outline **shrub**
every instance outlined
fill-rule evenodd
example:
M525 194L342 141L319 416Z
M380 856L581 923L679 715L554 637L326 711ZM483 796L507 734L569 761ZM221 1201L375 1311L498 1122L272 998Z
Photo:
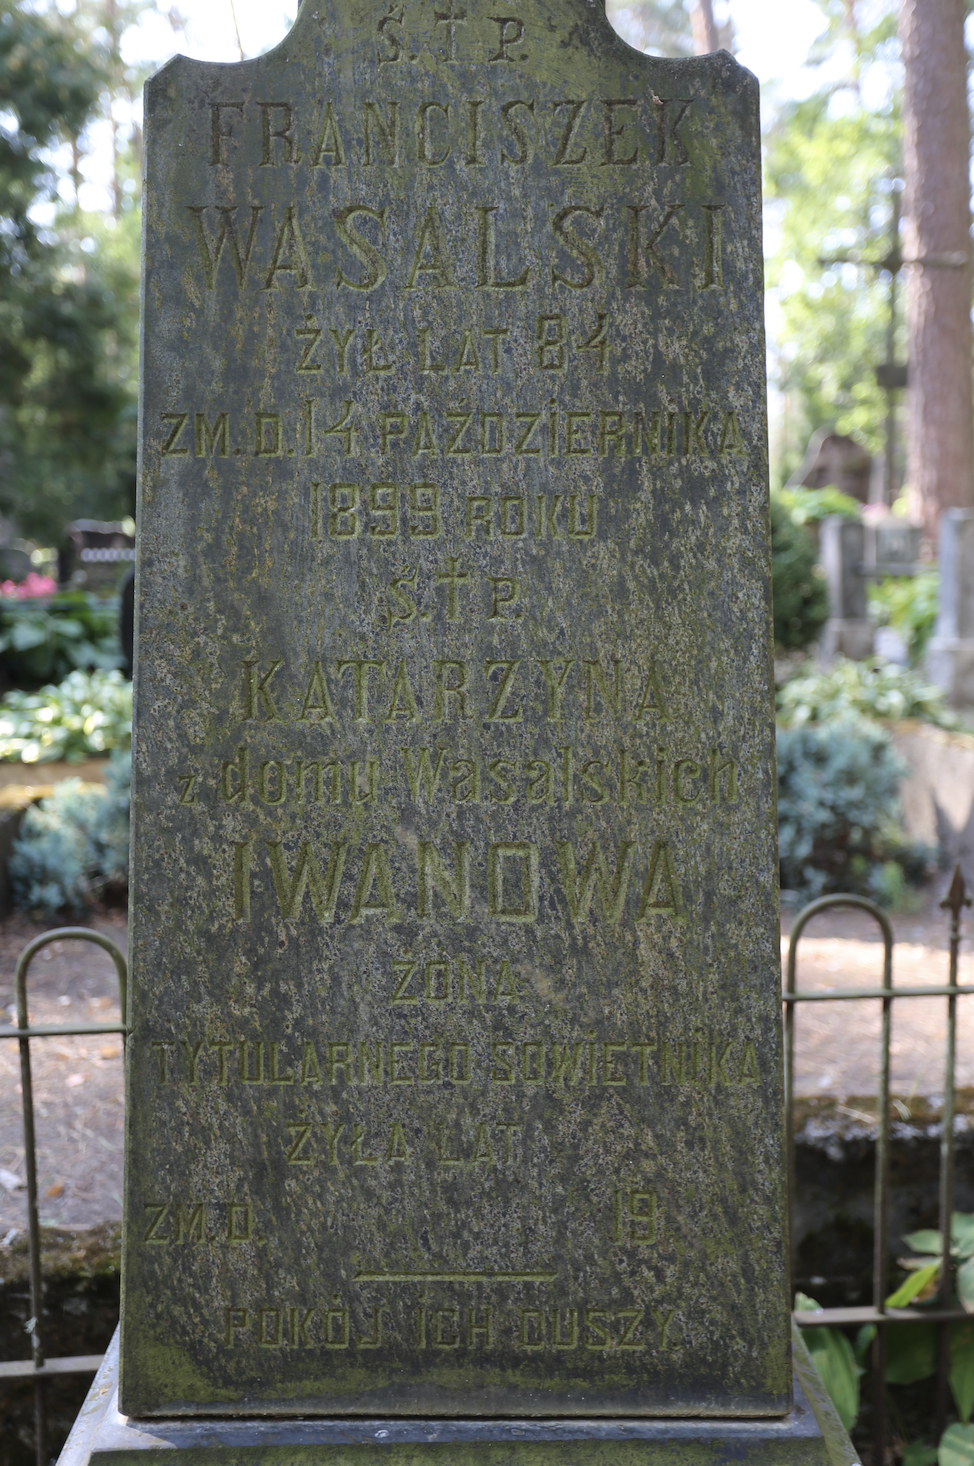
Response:
M118 636L118 606L116 601L103 601L94 596L76 592L61 595L43 605L31 604L29 599L6 599L0 609L0 659L10 683L34 686L46 681L59 681L77 669L118 668L123 664ZM12 595L19 597L21 592L15 587Z
M34 764L59 760L74 762L118 748L123 749L131 746L132 688L119 671L75 671L58 686L48 686L35 693L10 692L0 702L0 759Z
M113 753L105 787L86 785L74 778L57 785L52 794L27 810L8 865L15 903L21 908L51 920L63 909L77 916L112 889L124 890L128 874L131 753Z
M816 567L817 554L814 542L808 532L797 523L778 495L772 495L771 504L772 567L774 642L780 649L789 650L804 648L816 639L828 616L826 585Z
M836 723L779 728L777 738L780 884L810 899L834 890L866 895L890 905L901 896L907 880L923 880L935 852L909 842L899 822L899 781L908 770L894 751L887 731L863 719L846 719Z
M778 715L787 724L821 723L854 716L888 720L915 718L946 728L956 728L959 719L947 708L941 689L923 681L915 672L878 659L862 662L839 659L828 670L798 675L784 684L777 694Z
M836 515L849 519L860 519L862 507L859 502L834 487L819 489L797 487L793 489L781 489L775 497L788 511L796 525L817 524L826 517Z

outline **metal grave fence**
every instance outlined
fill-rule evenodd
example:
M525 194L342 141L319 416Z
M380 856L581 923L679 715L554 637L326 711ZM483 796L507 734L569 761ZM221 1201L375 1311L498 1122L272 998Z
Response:
M17 1026L0 1025L0 1039L15 1040L19 1043L27 1200L29 1276L31 1317L28 1324L32 1358L24 1361L0 1362L0 1384L26 1380L33 1380L36 1454L37 1466L49 1466L46 1390L47 1382L52 1376L94 1374L102 1362L102 1355L48 1359L44 1347L43 1288L38 1197L34 1107L30 1050L31 1039L91 1035L122 1034L123 1047L127 1030L127 965L125 957L107 937L90 929L65 927L46 932L31 942L19 956L15 977ZM27 994L27 974L34 957L46 946L66 940L86 941L104 949L113 959L119 983L120 1021L116 1023L76 1023L29 1026Z
M949 1324L971 1317L954 1303L954 1269L950 1249L954 1194L957 997L974 993L974 985L959 985L958 972L962 909L972 904L958 863L943 907L950 915L948 983L944 985L893 986L893 931L888 915L867 898L839 894L826 896L806 906L797 916L791 932L784 994L785 1074L789 1209L792 1238L795 1201L794 1062L796 1004L810 1002L870 1001L882 1004L873 1216L874 1230L872 1305L862 1307L830 1308L793 1314L799 1327L875 1325L876 1333L872 1348L872 1459L875 1466L885 1462L887 1427L886 1372L886 1328L892 1323L938 1324L935 1431L938 1439L944 1431L949 1403ZM891 1308L887 1307L890 1192L890 1065L892 1012L894 1000L945 997L947 1010L939 1187L939 1224L943 1245L939 1290L934 1307ZM852 907L869 913L881 929L884 947L882 980L879 987L801 991L796 987L798 947L807 923L821 912Z
M874 1196L873 1302L868 1306L824 1309L794 1314L800 1327L876 1325L872 1357L873 1462L878 1466L885 1461L887 1418L885 1383L886 1329L890 1323L937 1323L939 1338L936 1390L936 1431L940 1437L949 1409L949 1323L971 1317L954 1303L954 1270L950 1250L950 1220L953 1209L955 1141L955 1067L958 997L974 994L974 986L957 983L962 909L972 904L958 865L943 905L950 918L949 974L947 984L893 987L893 931L888 915L868 899L852 895L829 895L811 903L797 915L791 932L783 997L789 1215L793 1218L795 1202L794 1061L796 1006L808 1002L876 1001L882 1004ZM0 1026L0 1039L17 1040L20 1050L23 1124L26 1176L31 1317L29 1324L31 1359L0 1363L0 1384L32 1380L34 1388L36 1459L39 1466L49 1466L45 1384L54 1376L94 1374L102 1361L101 1355L49 1359L44 1351L43 1291L30 1042L35 1039L106 1034L127 1034L127 962L117 947L105 936L85 928L57 928L35 939L22 952L16 968L17 1026ZM890 1054L893 1003L903 998L946 998L947 1014L938 1217L944 1245L940 1287L935 1307L887 1308L890 1183ZM111 955L118 975L121 1019L116 1023L77 1023L29 1026L26 981L32 960L46 945L68 940L92 942ZM881 930L884 950L882 978L878 987L802 991L796 987L799 943L808 922L823 911L857 908L873 918Z

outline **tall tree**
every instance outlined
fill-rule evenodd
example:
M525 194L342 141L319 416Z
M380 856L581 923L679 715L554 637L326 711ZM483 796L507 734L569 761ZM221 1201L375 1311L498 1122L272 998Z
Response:
M842 258L878 263L888 254L893 194L901 183L896 0L861 6L850 0L819 0L828 25L814 47L808 63L826 66L828 79L815 94L768 113L765 134L765 195L767 206L769 313L773 384L779 389L781 410L771 428L775 481L784 481L801 460L811 434L822 427L853 435L876 456L884 452L885 403L874 370L887 356L889 278L870 268L823 262ZM904 359L905 330L894 341L895 359Z
M824 428L855 436L875 455L883 453L885 405L874 368L885 359L889 313L887 280L872 269L823 265L822 260L850 254L871 262L886 256L899 147L897 117L892 108L833 110L830 97L821 94L786 108L766 138L766 196L775 248L768 262L772 380L782 397L785 410L773 436L776 481L783 482L798 465L813 431ZM897 342L896 358L902 359L903 345Z
M691 14L691 22L695 53L706 54L718 50L721 44L714 17L712 0L695 0Z
M143 14L154 7L154 0L74 0L72 23L102 54L104 65L103 84L97 110L111 132L113 171L111 187L113 216L119 218L123 208L123 183L131 171L131 162L141 163L141 130L131 118L134 104L141 93L147 72L126 63L122 53L122 43L126 32L138 23ZM175 32L183 26L182 18L170 10L168 18ZM72 139L76 154L75 171L80 167L80 140Z
M108 52L54 9L44 12L10 0L0 0L0 95L4 100L0 131L0 509L28 535L56 544L65 521L80 514L109 517L132 512L134 504L135 418L129 347L135 321L131 297L131 271L102 251L92 232L60 231L58 180L50 159L60 143L79 137L111 73Z
M907 260L907 313L909 333L908 481L918 500L928 534L935 540L941 511L949 507L974 507L974 405L972 399L971 267L969 154L970 150L964 0L900 0L900 34L904 67L903 148L905 182L904 253Z

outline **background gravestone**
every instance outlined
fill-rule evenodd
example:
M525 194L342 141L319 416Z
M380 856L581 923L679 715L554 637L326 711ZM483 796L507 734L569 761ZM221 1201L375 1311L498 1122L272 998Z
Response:
M145 298L127 1195L121 1405L127 1414L776 1415L789 1408L757 83L726 54L678 63L639 56L612 33L599 6L527 0L496 15L448 0L414 5L306 2L288 39L263 59L237 67L174 61L146 87Z

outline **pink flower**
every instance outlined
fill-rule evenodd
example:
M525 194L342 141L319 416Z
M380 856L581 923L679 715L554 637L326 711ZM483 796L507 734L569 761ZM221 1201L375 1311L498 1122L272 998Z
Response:
M23 582L18 584L10 580L4 581L0 587L0 595L19 599L47 597L57 594L57 582L49 576L43 576L31 571Z
M21 595L27 597L36 597L49 596L55 594L57 590L57 583L52 577L39 575L32 571L28 575L20 590Z

